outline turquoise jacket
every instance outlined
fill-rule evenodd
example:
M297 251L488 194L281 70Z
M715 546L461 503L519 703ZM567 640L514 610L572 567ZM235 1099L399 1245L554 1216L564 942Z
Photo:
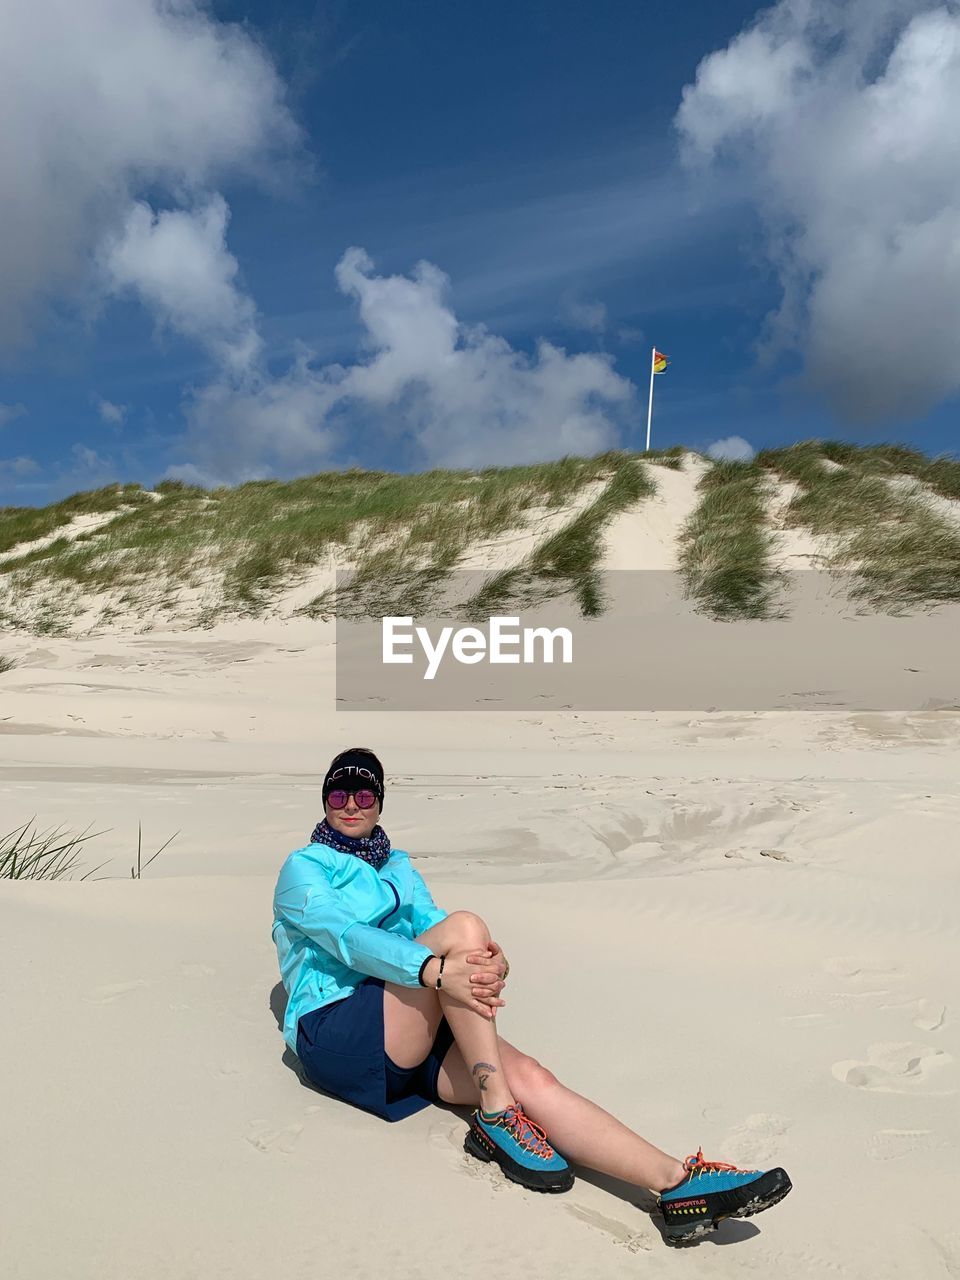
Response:
M273 939L277 948L281 975L288 997L283 1032L286 1043L296 1053L297 1024L303 1014L352 994L368 975L403 986L418 987L421 968L432 952L413 939L448 915L437 907L406 852L395 848L380 872L362 859L316 842L291 852L281 869L274 897Z

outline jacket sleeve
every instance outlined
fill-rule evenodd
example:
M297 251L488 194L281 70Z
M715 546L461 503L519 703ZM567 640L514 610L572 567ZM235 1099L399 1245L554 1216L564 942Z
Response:
M437 907L422 877L413 867L411 862L411 871L413 886L413 926L415 935L419 935L447 917L448 913Z
M275 912L350 969L404 986L417 987L422 965L432 954L425 946L372 926L358 922L340 904L337 893L327 881L320 876L302 877L281 877L274 899Z

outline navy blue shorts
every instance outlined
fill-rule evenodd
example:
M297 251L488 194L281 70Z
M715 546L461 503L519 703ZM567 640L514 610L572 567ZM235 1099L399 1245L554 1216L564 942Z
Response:
M393 1122L416 1113L438 1100L437 1079L442 1062L454 1039L448 1023L442 1016L431 1050L424 1061L414 1068L400 1068L387 1057L384 1046L383 979L368 978L348 997L304 1014L298 1021L297 1052L308 1079L321 1089Z

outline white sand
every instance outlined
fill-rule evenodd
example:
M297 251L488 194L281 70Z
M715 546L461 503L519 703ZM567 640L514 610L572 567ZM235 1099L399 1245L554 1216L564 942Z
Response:
M814 534L804 526L786 526L785 519L787 510L801 488L796 482L771 480L771 500L768 508L774 533L774 550L771 560L776 569L786 572L821 568L825 565L833 548L830 540Z
M893 487L909 497L917 499L945 524L953 533L960 529L960 503L945 497L914 477L897 477L889 482Z
M676 470L660 465L651 466L648 473L657 486L655 495L616 517L605 532L604 543L605 550L604 565L607 570L676 570L678 561L677 540L678 531L700 502L697 485L708 464L696 455L685 455L682 468Z
M7 1035L0 1065L4 1147L0 1186L3 1275L20 1280L168 1280L321 1276L484 1277L762 1276L916 1280L960 1274L960 1236L951 1196L958 1160L958 861L960 712L950 707L905 713L808 711L720 714L335 713L331 625L273 620L205 631L112 635L79 640L5 637L1 650L19 663L0 679L0 832L27 821L111 830L89 845L86 866L111 858L97 882L0 882L0 995ZM669 1151L788 1169L796 1188L783 1205L752 1221L726 1224L699 1249L675 1253L663 1245L648 1195L584 1170L569 1195L540 1198L462 1154L466 1114L436 1107L392 1126L302 1086L277 1030L278 978L270 931L273 882L285 854L305 840L319 812L319 778L333 750L356 741L380 750L391 775L384 821L395 843L410 850L442 906L481 912L512 960L501 1033ZM140 882L128 878L140 819L148 852L181 831ZM678 499L687 476L658 470Z

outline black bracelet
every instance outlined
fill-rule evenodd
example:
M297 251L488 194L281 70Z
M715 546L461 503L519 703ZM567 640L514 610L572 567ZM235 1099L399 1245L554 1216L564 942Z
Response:
M445 955L440 956L440 966L435 986L437 991L440 991L442 987L442 977L445 961Z
M418 975L418 984L424 987L428 985L424 981L424 972L427 965L433 959L437 957L431 953L423 962L420 967Z

